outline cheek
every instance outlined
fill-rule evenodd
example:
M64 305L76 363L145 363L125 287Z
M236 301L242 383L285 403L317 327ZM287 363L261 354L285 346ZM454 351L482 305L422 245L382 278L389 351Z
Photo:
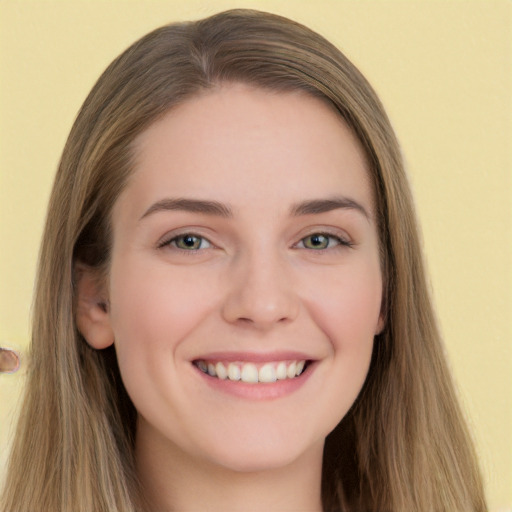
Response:
M378 329L381 308L382 294L382 279L378 264L353 266L323 281L327 284L321 290L317 288L309 293L309 310L314 317L316 323L325 333L331 341L333 350L342 349L346 351L352 350L356 351L366 346L373 344L373 338Z
M359 394L368 374L380 314L382 290L382 282L379 266L369 266L357 271L342 273L331 281L326 293L315 295L315 301L310 303L310 312L314 317L316 325L322 330L329 342L333 386L325 398L324 409L329 418L328 424L334 428L351 407Z
M139 262L136 258L125 258L117 266L113 260L110 282L111 318L115 339L115 346L119 367L125 387L139 413L149 418L158 417L161 411L180 411L180 402L187 394L179 377L179 367L183 360L183 348L187 344L182 342L209 314L214 299L211 284L203 279L195 280L183 272L169 272L169 266ZM175 390L171 395L166 394L169 389Z
M127 261L127 263L112 268L110 293L111 303L111 317L119 359L123 358L124 351L129 356L134 355L157 361L162 352L174 352L190 331L194 329L209 312L215 300L212 286L200 276L194 278L186 273L178 271L172 272L164 265L155 264L151 266L140 263Z

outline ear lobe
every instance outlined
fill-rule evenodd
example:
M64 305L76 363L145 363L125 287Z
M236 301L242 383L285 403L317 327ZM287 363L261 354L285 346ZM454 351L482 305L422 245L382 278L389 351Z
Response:
M381 313L379 316L378 321L375 332L375 336L381 334L384 329L386 323L385 320L384 314Z
M113 344L114 340L114 335L111 326L107 295L104 289L105 287L100 282L97 271L83 264L79 263L75 265L76 285L76 321L78 329L89 345L96 349L103 349Z
M386 289L384 288L382 295L381 302L380 311L374 334L376 336L380 335L386 327L388 314L388 303L386 297Z

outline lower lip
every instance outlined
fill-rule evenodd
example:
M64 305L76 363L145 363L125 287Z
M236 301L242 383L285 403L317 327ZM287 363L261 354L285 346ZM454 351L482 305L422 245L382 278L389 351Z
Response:
M240 381L232 381L228 379L220 379L203 372L194 366L198 374L208 386L215 390L241 398L255 400L269 400L278 399L289 395L300 389L307 381L314 370L313 363L310 362L307 367L301 375L291 379L278 380L271 383L247 383Z

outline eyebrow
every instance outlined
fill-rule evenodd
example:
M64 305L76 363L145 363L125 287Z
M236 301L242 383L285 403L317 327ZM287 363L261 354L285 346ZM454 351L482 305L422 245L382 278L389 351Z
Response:
M227 218L233 217L232 209L228 206L220 202L209 200L202 200L187 198L165 198L156 202L148 208L140 218L141 220L150 215L158 212L167 211L183 211ZM354 200L344 197L333 197L335 198L306 200L296 204L291 207L290 212L291 216L315 215L339 209L347 209L356 210L369 220L370 216L364 207L359 203Z
M362 205L356 201L352 199L344 197L332 197L334 198L311 200L304 201L294 205L291 209L291 215L294 216L317 214L323 213L338 209L349 209L354 210L362 214L366 219L370 220L370 215Z
M158 201L149 207L141 217L140 220L154 213L162 211L185 211L195 213L218 216L228 218L233 216L232 211L229 207L216 201L191 199L187 198L166 198Z

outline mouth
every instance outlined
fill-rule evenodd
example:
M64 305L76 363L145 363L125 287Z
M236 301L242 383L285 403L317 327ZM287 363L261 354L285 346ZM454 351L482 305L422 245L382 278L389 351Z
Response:
M238 361L224 361L199 359L193 361L193 365L197 367L201 372L215 379L252 384L265 383L274 383L278 381L294 380L301 376L307 369L312 361L304 359L296 360L274 361L261 363Z

